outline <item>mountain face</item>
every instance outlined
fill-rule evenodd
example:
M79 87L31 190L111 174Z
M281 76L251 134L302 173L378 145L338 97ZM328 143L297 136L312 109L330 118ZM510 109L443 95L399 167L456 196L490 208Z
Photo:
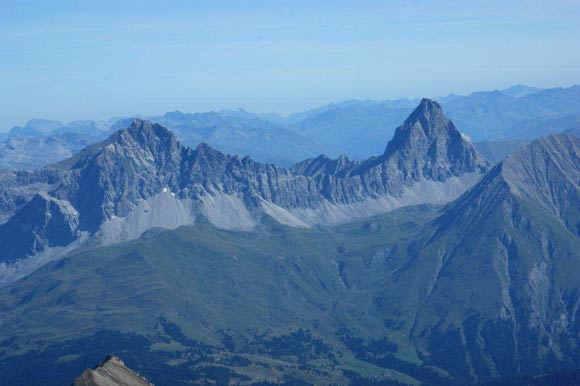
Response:
M570 135L559 135L536 140L497 164L457 199L441 207L426 205L401 208L378 217L332 226L304 228L286 226L266 217L258 233L218 229L202 216L193 225L171 230L150 230L134 241L76 251L39 269L23 279L0 288L0 376L16 386L34 384L34 375L27 374L30 367L55 374L53 385L61 384L107 352L120 352L157 385L176 385L185 381L260 384L384 384L391 385L502 384L501 379L554 372L563 374L580 367L579 323L580 285L578 280L580 237L580 139ZM402 126L421 132L438 132L424 125L445 122L431 109ZM327 175L338 168L353 174L361 165L342 160L308 178ZM81 165L91 151L70 163ZM161 139L148 149L178 147L161 145ZM471 166L477 156L461 163ZM217 151L207 158L220 157Z
M331 104L285 117L275 114L260 114L245 111L241 109L189 114L177 111L146 118L172 130L183 144L192 147L204 142L224 153L246 155L259 162L273 163L285 167L322 153L334 157L345 154L358 161L383 152L385 139L392 137L395 129L416 107L419 99L400 99L386 101L352 100ZM517 85L501 90L477 92L466 96L454 95L438 98L446 112L460 130L479 142L497 142L528 141L545 135L558 133L578 125L580 113L580 85L568 88L539 89L522 85ZM22 127L18 126L6 133L0 133L0 170L37 169L69 157L84 146L98 142L114 131L126 128L136 118L113 118L107 121L76 121L65 123L40 119L32 120ZM40 151L47 156L42 158L35 156ZM502 160L502 156L489 161Z
M154 386L143 378L126 367L123 361L115 356L109 355L96 368L86 370L77 378L72 386Z
M292 170L296 173L312 176L319 176L319 180L326 176L334 175L361 178L367 181L372 185L381 184L381 180L369 181L374 178L387 178L391 181L396 180L401 184L411 181L419 181L423 179L438 181L445 181L452 177L457 177L467 174L485 172L489 167L488 163L477 153L470 142L460 133L449 119L444 115L441 107L437 102L427 99L423 99L420 104L405 121L403 125L397 128L393 139L389 142L383 155L360 162L352 161L343 156L336 160L320 157L302 162L294 166Z
M535 141L496 166L475 186L446 208L443 214L423 229L424 236L399 249L405 251L408 262L392 276L393 282L381 297L382 311L387 323L394 328L393 334L406 334L420 356L433 365L445 367L458 377L467 376L483 379L516 373L531 374L578 367L578 303L580 299L580 285L575 274L580 267L580 233L578 227L580 200L580 140L571 136L552 136Z
M287 225L305 227L320 224L341 223L386 212L405 205L448 201L456 197L477 181L488 166L443 114L438 104L425 99L395 135L383 155L361 162L348 162L335 174L299 175L273 165L257 163L248 158L225 155L202 143L194 149L182 146L171 132L159 125L137 119L129 128L115 133L105 141L91 146L69 159L39 171L0 174L3 195L0 199L0 217L6 221L0 225L0 240L8 240L15 237L22 241L16 246L7 245L0 249L0 262L11 264L20 259L38 254L49 260L53 254L87 241L105 244L134 239L152 227L172 228L193 223L201 213L216 226L227 229L252 229L258 226L262 215L266 214ZM4 271L11 272L12 268L4 265Z

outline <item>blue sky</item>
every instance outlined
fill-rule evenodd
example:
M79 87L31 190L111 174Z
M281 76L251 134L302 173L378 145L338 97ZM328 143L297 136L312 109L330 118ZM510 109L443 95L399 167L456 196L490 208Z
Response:
M176 110L191 112L241 107L252 111L289 113L344 99L385 99L444 95L505 87L518 83L542 87L567 86L580 83L580 2L574 1L303 1L51 1L1 0L0 12L0 131L35 117L63 120L99 119L136 114L153 114Z

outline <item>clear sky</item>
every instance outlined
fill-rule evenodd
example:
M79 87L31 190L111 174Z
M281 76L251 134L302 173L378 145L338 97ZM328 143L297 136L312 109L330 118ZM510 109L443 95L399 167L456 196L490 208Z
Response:
M154 114L176 110L191 112L241 107L252 111L289 113L344 99L383 99L430 96L495 89L521 83L542 87L567 86L580 83L580 0L490 1L299 1L145 1L52 1L0 0L0 131L35 117L68 121L75 119L103 119L134 114Z

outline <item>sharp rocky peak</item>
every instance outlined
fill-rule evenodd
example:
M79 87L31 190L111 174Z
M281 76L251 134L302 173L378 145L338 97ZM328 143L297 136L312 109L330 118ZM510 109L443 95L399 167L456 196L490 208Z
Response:
M457 176L464 173L488 171L490 165L474 148L469 139L458 130L453 123L445 115L439 103L424 97L419 105L410 115L401 126L396 129L394 138L389 142L381 160L395 164L404 175L429 177L438 180L443 180L453 175Z
M179 146L175 134L163 126L147 120L136 119L125 129L120 130L117 134L116 140L120 142L129 138L143 147L149 147L155 144L168 144L174 146Z
M426 122L431 122L435 123L438 121L445 121L449 120L445 117L441 105L437 101L427 98L423 98L420 103L417 107L409 116L404 123L419 121L417 120L422 120Z
M127 127L119 130L109 136L106 140L92 145L84 149L76 155L68 159L49 166L49 168L64 169L81 169L98 159L115 157L117 158L121 157L125 159L137 159L154 161L158 159L166 160L177 157L183 151L184 147L180 144L175 135L171 131L160 125L147 120L136 119Z
M453 136L461 138L461 134L450 120L445 115L439 103L430 99L424 98L419 105L409 116L401 126L397 128L393 139L388 143L385 154L389 155L395 152L403 146L408 146L429 144L437 140L441 137L449 137Z

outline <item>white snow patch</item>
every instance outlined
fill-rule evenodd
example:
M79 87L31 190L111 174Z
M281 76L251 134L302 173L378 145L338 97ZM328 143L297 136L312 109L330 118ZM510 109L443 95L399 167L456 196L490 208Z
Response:
M462 132L460 132L462 139L469 143L473 143L473 141L471 137L467 134Z

